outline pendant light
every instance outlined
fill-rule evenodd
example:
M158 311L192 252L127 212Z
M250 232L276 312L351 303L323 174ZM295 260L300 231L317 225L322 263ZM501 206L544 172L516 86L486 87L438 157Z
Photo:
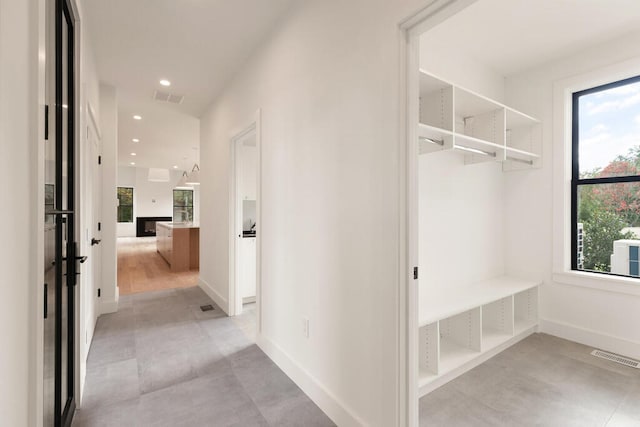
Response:
M192 169L192 171L188 176L186 180L186 184L189 185L200 185L200 169L197 163L195 163Z
M187 184L188 173L184 170L181 178L176 185L175 189L191 189L194 187L191 185Z

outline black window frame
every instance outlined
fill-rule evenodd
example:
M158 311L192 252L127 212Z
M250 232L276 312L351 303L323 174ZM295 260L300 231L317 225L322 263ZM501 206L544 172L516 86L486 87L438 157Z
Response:
M134 187L118 186L117 189L117 196L119 201L117 209L117 223L127 224L128 223L133 223L135 218L134 211ZM120 204L119 193L120 189L124 189L131 190L131 203L129 206L128 204L124 205ZM131 207L131 221L120 221L120 208L123 207Z
M176 208L191 208L191 221L193 221L194 211L194 189L176 188L178 189L173 189L172 196L172 208L173 206L172 213L173 220L175 223L175 214ZM175 196L176 192L191 192L191 204L186 206L176 205L175 202L176 198Z
M578 212L579 204L578 195L580 186L589 185L610 184L640 182L640 175L619 176L595 178L580 178L579 157L579 117L580 115L579 104L580 97L586 95L627 85L640 82L640 75L575 92L572 95L572 163L571 186L571 270L592 273L621 277L638 280L639 278L632 276L602 271L582 269L578 269Z

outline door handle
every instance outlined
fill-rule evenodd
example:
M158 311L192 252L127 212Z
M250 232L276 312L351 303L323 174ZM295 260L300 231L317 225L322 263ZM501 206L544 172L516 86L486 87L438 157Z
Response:
M93 246L98 244L102 241L99 239L92 238L91 241L91 246Z
M89 256L77 256L76 255L75 260L80 262L81 264L87 261L88 257ZM62 258L63 261L67 261L67 258L65 257Z

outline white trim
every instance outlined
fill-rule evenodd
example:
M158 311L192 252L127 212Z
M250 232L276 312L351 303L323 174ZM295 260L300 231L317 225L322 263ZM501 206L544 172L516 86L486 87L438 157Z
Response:
M259 334L262 330L262 294L261 289L262 282L261 278L262 266L262 238L261 233L262 211L262 142L261 109L258 109L246 124L231 132L229 139L230 166L229 179L229 283L227 313L231 317L242 313L242 298L238 297L240 284L237 279L239 275L238 254L239 250L237 233L239 224L242 220L239 216L239 205L241 201L237 199L237 142L250 133L255 132L257 154L256 213L256 293L257 329Z
M97 137L99 141L103 138L102 137L99 125L98 119L96 118L96 114L94 109L91 103L87 101L87 111L88 109L90 119Z
M397 390L397 425L414 427L419 425L418 396L418 319L419 315L418 298L418 282L413 279L413 267L418 265L418 172L417 161L418 155L417 140L418 96L413 96L419 92L419 36L478 0L432 0L431 2L399 23L400 33L400 54L399 77L400 92L399 133L399 175L398 179L399 193L398 201L399 209L399 247L398 251L399 271L399 279L397 307L398 315L397 325L398 331Z
M119 304L117 300L112 300L114 301L99 301L98 306L98 316L100 316L104 314L108 314L115 313L118 311Z
M420 388L419 393L421 397L449 382L485 362L496 355L536 332L538 328L538 325L529 328L511 338L502 344L494 348L483 353L477 357L445 374Z
M640 67L640 59L636 59L625 61L555 82L553 90L553 262L554 280L561 283L606 291L626 294L639 295L638 290L630 283L638 283L638 280L621 278L593 273L571 271L571 174L572 146L571 142L572 112L572 93L638 75Z
M555 336L585 345L612 352L621 355L637 359L640 359L640 343L589 329L581 328L561 322L552 320L540 319L540 331Z
M608 292L619 293L637 296L640 296L640 283L638 279L587 272L573 271L568 272L558 273L553 274L553 281L557 283L568 285L588 288Z
M34 265L36 270L29 276L30 295L29 314L30 324L28 328L29 338L29 361L28 408L29 412L28 419L29 426L39 427L43 425L44 391L44 310L43 306L44 294L44 227L43 221L44 215L44 206L41 202L44 198L45 170L45 143L44 139L45 119L45 106L48 100L46 88L48 75L47 70L46 55L40 54L36 63L37 67L29 84L33 86L33 98L37 103L34 109L27 114L33 114L29 121L36 120L34 140L29 142L33 146L27 167L34 168L36 174L30 187L33 208L30 218L34 232L29 239L32 248L29 252L35 256ZM30 44L35 48L29 54L46 52L49 39L46 22L49 2L38 0L31 5L32 12L28 22L37 32L34 38L35 43Z
M201 278L198 279L198 285L228 316L229 314L229 304L227 299L223 297L216 291L214 287Z
M322 411L337 425L342 427L357 426L365 426L366 424L355 412L328 390L312 375L302 367L278 345L266 337L261 334L257 334L256 341L257 345L295 384L299 386Z

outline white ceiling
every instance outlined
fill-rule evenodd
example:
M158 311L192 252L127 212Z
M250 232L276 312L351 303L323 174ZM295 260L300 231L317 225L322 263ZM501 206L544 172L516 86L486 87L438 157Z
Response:
M118 92L119 111L119 161L123 166L135 160L136 166L167 167L193 155L192 146L199 146L198 122L197 118L215 98L247 59L275 29L280 19L299 0L83 0L84 19L91 36L96 64L100 80L116 87ZM185 96L180 106L151 99L157 89ZM129 154L134 148L131 138L139 138L142 142L134 149L138 156L133 160ZM169 79L172 84L170 88L163 88L159 83L159 79ZM130 118L134 113L143 116L143 121L135 122Z
M617 38L640 28L640 0L479 0L478 1L430 31L425 36L445 43L457 52L465 52L479 61L489 65L501 75L508 76L582 50L594 44Z

